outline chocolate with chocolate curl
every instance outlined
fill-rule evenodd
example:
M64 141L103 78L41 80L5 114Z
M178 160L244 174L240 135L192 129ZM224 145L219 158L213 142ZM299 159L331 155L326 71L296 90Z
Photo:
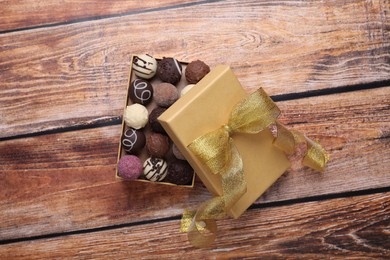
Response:
M165 82L172 83L170 84L175 84L180 81L182 73L182 67L180 63L180 62L173 58L165 58L165 57L160 61L158 63L158 67L157 74L160 79Z

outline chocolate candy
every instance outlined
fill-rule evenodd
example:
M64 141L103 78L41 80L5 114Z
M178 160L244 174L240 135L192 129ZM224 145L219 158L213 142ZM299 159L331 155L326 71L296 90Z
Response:
M152 99L153 95L153 89L152 85L148 81L141 79L136 79L130 84L129 91L129 96L131 100L135 103L140 103L138 104L146 105L150 103Z
M168 166L166 162L163 159L154 157L150 157L144 162L143 167L143 171L145 178L149 180L154 182L163 180L167 174L167 170Z
M182 154L178 149L176 145L174 143L172 146L172 152L175 157L180 160L186 160L184 156Z
M165 58L165 57L160 61L158 63L158 69L157 74L162 81L167 82L173 84L175 84L180 81L182 73L182 67L180 63L176 59L172 58Z
M181 91L180 96L182 97L184 95L191 89L196 85L194 84L189 84L185 86Z
M141 78L148 79L152 78L156 73L157 69L157 61L151 55L145 54L144 55L136 56L134 57L132 66L135 74L139 77Z
M157 107L154 109L153 109L149 116L149 123L153 131L159 133L166 134L165 130L164 129L161 125L157 118L164 112L167 110L165 108Z
M169 142L168 137L158 133L151 133L151 134L147 136L146 143L146 149L149 155L153 157L163 158L165 156L169 149Z
M140 153L144 146L145 146L146 141L145 134L141 131L130 128L125 131L125 132L122 138L122 145L124 149L127 153L136 154Z
M209 66L204 63L203 61L197 60L195 61L193 61L187 65L185 73L185 76L188 82L191 83L195 84L199 82L206 74L210 72L210 70Z
M135 129L139 129L142 128L147 124L148 120L148 112L146 108L142 105L138 104L132 104L134 105L127 106L125 111L124 114L124 120L127 126Z
M188 184L192 181L193 175L193 170L191 166L190 166L188 162L180 160L173 160L168 166L168 172L165 181L179 185L184 185Z
M172 105L179 97L178 91L176 87L173 85L169 83L161 83L154 86L154 99L157 104L161 107L168 107Z
M133 155L125 155L119 160L118 165L118 176L119 176L127 180L134 180L138 178L143 172L143 166L141 160L137 157Z

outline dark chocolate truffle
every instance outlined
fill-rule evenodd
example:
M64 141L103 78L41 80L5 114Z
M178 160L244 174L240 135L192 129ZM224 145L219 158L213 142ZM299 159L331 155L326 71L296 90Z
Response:
M127 129L122 137L122 145L124 149L127 153L133 154L137 154L141 152L141 151L145 145L146 141L145 135L142 131L133 129L134 128L131 128Z
M202 61L198 60L194 61L193 61L187 65L185 72L185 76L188 82L194 84L198 83L206 74L210 72L210 70L209 66Z
M161 83L154 86L154 99L157 104L161 107L168 107L172 105L179 97L179 94L177 88L173 85L169 83Z
M157 74L162 81L167 82L173 84L175 84L180 81L182 73L182 67L180 63L176 59L172 58L165 58L165 57L160 61L158 63L158 67Z
M167 170L168 166L165 160L164 160L160 158L150 157L144 162L143 167L143 171L145 178L151 181L162 181L165 177L167 174Z
M188 162L180 160L174 160L169 163L168 168L168 173L166 177L165 176L165 181L179 185L183 185L190 184L192 180L194 171Z
M164 129L161 125L157 118L164 112L167 110L165 108L157 107L154 109L153 109L149 116L149 123L153 131L159 133L166 134L165 130Z
M133 155L124 155L118 162L118 176L119 176L127 180L134 180L138 178L143 172L143 166L141 160L137 157Z
M153 157L163 158L165 156L169 149L169 141L167 136L157 133L151 133L151 134L147 136L146 143L146 149L149 155Z
M152 85L148 81L141 79L136 79L130 84L129 91L129 96L132 101L139 104L146 105L150 103L152 99L153 95L153 89Z

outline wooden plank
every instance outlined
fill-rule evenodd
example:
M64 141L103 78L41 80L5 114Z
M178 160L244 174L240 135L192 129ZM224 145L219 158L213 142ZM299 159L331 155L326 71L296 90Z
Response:
M155 259L157 255L165 259L192 258L220 259L255 258L308 258L312 259L325 258L365 258L386 259L390 257L389 221L390 209L390 193L381 193L377 194L317 202L301 203L287 206L250 210L237 220L227 219L218 221L219 231L216 241L209 249L194 249L187 240L186 234L178 232L179 220L159 222L151 224L139 225L92 233L80 234L8 244L0 246L0 255L7 259L32 259L72 257L83 258L104 259L113 257L117 259L139 258L146 259Z
M118 125L0 142L0 220L0 240L10 239L100 227L180 215L185 207L194 207L211 196L198 181L193 189L169 187L142 183L133 183L125 184L115 179L114 174L120 130ZM322 174L306 169L300 169L284 174L257 203L279 201L390 186L390 176L388 172L390 165L390 153L384 151L389 151L390 115L390 101L388 88L375 89L288 101L278 103L284 114L281 121L296 129L308 133L308 136L319 140L330 153L331 160L326 171Z
M51 24L67 23L91 19L99 19L106 17L124 15L141 12L147 12L156 11L160 9L180 7L187 4L203 2L199 0L191 1L188 0L184 1L173 0L165 1L143 1L139 0L133 1L99 1L95 0L89 1L72 0L60 1L48 0L50 1L33 2L25 0L7 1L9 0L0 0L0 32L7 31L17 30L21 28L29 28Z
M322 1L282 2L253 1L247 2L233 0L186 7L179 10L165 10L102 20L0 35L0 80L1 84L0 101L0 138L78 125L89 124L115 118L122 114L126 87L130 54L148 52L156 56L174 56L182 60L202 59L212 66L223 63L231 65L245 88L249 91L262 85L270 95L301 92L389 80L390 60L389 20L387 16L390 11L386 1L354 1L342 3L330 3Z

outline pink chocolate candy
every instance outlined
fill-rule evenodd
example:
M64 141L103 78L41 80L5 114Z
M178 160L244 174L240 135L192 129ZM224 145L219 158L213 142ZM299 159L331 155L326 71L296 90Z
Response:
M138 178L143 172L143 165L141 161L137 156L131 155L125 155L119 160L118 165L118 176L119 176L126 180L134 180Z

